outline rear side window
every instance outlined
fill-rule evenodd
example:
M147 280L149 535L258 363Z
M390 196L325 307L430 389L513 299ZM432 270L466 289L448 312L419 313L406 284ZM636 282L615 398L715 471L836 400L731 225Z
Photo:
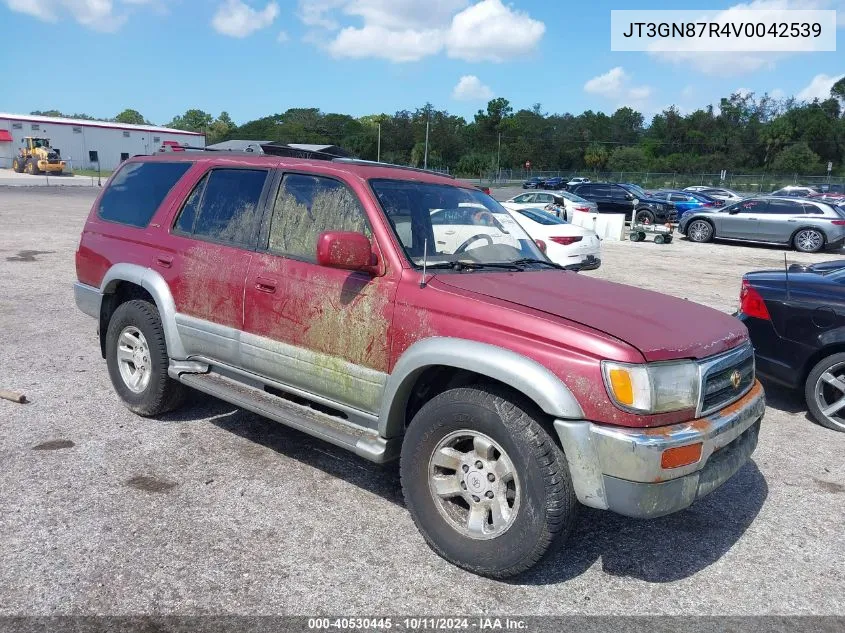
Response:
M175 228L177 232L191 234L197 237L239 245L251 245L255 241L260 201L268 174L267 170L239 169L214 169L203 177L188 197L176 221Z
M176 162L168 163L155 161L130 163L120 168L102 197L99 205L98 216L104 220L142 228L147 226L158 208L171 189L192 166L191 162Z
M530 209L518 210L519 213L533 221L545 226L566 224L566 222L546 213Z

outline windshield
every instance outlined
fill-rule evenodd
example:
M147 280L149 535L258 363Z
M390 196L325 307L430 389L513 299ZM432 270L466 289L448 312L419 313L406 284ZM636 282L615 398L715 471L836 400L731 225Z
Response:
M628 184L624 184L623 187L635 195L640 198L647 198L648 196L645 191L636 185Z
M425 258L429 266L440 263L469 262L479 264L509 263L527 259L546 261L546 257L504 207L481 191L453 186L397 180L376 179L369 182L408 258L414 265L421 266Z

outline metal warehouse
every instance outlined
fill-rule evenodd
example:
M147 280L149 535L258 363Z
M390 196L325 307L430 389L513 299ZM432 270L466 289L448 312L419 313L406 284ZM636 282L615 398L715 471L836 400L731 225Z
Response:
M66 161L67 169L98 169L113 170L123 161L134 155L155 153L165 144L205 146L205 135L163 127L29 115L19 115L0 112L0 168L11 168L12 158L21 146L25 137L49 138L51 147L59 150L61 159Z

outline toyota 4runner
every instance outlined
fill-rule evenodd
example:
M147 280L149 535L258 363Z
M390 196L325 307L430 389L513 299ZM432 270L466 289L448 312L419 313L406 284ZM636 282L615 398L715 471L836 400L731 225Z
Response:
M681 510L722 484L746 462L756 445L765 404L745 326L727 315L687 301L558 269L498 202L474 187L428 172L345 159L326 160L198 152L132 158L116 172L93 205L76 254L78 308L98 321L101 351L117 394L137 415L155 416L179 406L188 387L303 431L378 463L398 458L406 505L427 543L442 557L475 573L501 578L524 572L567 537L580 504L636 517L655 517Z

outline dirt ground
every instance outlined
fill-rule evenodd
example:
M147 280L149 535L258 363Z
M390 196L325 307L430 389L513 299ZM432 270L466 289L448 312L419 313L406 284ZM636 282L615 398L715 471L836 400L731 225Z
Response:
M845 614L842 589L845 584L845 437L810 422L798 397L769 388L769 405L754 460L720 489L680 514L652 521L640 521L584 509L565 549L525 576L507 583L477 578L447 564L428 549L404 509L396 466L380 468L325 443L199 394L184 410L152 421L134 416L117 400L98 350L94 321L79 312L73 304L74 252L96 189L0 188L0 387L25 392L32 404L0 403L0 615L97 614L334 614L338 615L573 614ZM784 249L722 244L697 245L678 239L671 245L604 243L602 268L587 274L657 290L732 312L736 307L741 275L748 270L782 267ZM842 255L799 255L788 251L789 261L819 261Z

